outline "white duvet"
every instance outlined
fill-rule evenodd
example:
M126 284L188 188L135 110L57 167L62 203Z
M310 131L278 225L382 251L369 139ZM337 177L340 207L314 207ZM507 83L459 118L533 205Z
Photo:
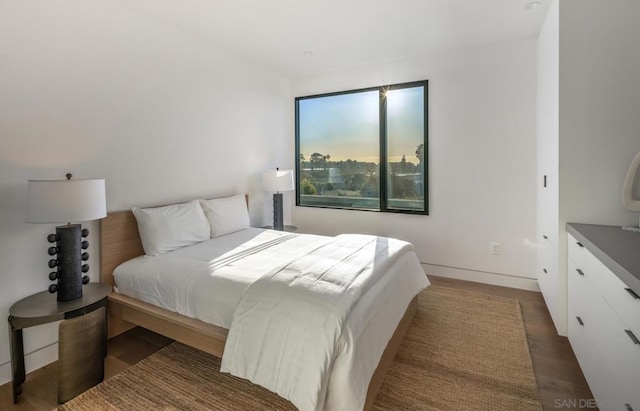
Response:
M219 238L157 257L139 257L120 266L114 274L119 292L204 321L231 329L225 348L222 369L264 386L290 400L300 409L358 410L363 408L368 384L387 343L410 300L429 284L409 243L396 240L365 236L321 237L251 229L230 235L226 240Z
M221 371L247 379L272 391L289 400L302 411L323 409L329 375L346 320L356 302L390 267L402 254L413 249L409 243L399 240L363 235L340 235L322 243L307 253L283 264L254 282L243 295L235 312L222 359Z

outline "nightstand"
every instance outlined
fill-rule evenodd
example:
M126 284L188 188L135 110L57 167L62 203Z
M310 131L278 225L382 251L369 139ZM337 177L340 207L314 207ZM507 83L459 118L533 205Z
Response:
M290 232L297 232L298 228L297 226L289 225L285 225L283 231ZM267 226L263 226L262 228L269 229L273 229L273 226L271 225Z
M100 283L90 283L83 287L83 296L72 301L58 302L55 294L44 291L29 296L15 303L9 310L10 345L11 353L13 400L16 404L26 378L22 329L62 320L59 327L58 402L62 403L104 379L104 359L106 352L107 318L106 317L107 297L111 290L111 286Z

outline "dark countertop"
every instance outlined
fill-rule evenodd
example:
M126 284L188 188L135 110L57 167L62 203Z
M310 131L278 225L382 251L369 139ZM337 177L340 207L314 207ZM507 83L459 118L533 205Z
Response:
M631 289L640 296L640 232L635 232L623 230L618 226L610 226L587 224L567 223L567 231L571 234L608 268L615 274Z

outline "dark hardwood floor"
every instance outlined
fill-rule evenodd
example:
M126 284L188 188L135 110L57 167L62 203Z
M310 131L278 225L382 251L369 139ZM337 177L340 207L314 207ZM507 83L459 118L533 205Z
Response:
M520 300L520 302L535 373L544 409L549 410L559 409L570 410L565 406L571 402L565 401L593 398L567 339L557 335L541 293L431 276L432 285L468 290ZM136 328L109 341L105 378L109 378L150 355L170 343L170 339L141 328ZM11 383L0 386L0 410L27 410L31 411L52 410L57 406L56 362L28 375L18 405L12 405Z

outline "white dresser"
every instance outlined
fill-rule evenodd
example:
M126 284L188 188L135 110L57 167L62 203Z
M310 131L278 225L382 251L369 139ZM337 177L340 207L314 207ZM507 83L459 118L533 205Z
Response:
M580 365L595 398L601 410L640 411L640 233L624 231L619 227L581 224L568 224L568 337Z

